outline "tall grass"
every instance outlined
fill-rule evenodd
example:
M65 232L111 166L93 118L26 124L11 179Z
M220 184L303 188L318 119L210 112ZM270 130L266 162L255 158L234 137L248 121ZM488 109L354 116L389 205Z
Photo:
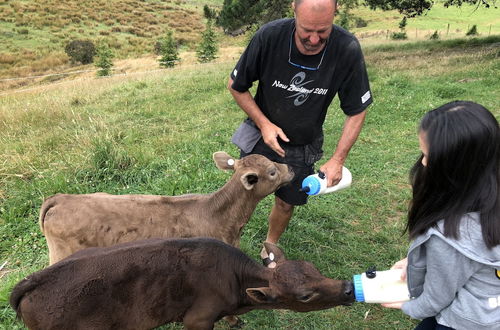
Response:
M136 193L173 195L212 192L224 184L231 174L217 170L211 159L212 152L224 150L237 157L237 148L230 143L231 134L244 117L224 87L233 64L208 64L194 67L169 69L141 76L104 78L49 86L40 91L13 94L0 98L0 265L7 261L7 265L0 273L0 328L23 329L8 304L9 290L23 277L46 266L48 261L45 240L38 227L38 210L44 198L56 193L84 193L102 191L118 194ZM416 128L418 121L425 112L446 102L462 99L480 102L500 117L499 80L500 66L497 39L478 39L434 44L421 43L395 47L371 47L364 50L375 102L370 108L364 128L346 163L353 174L353 187L337 193L311 197L308 204L298 208L280 243L289 258L311 260L327 277L347 279L373 265L383 270L405 255L408 241L401 235L410 194L407 176L410 167L419 155ZM248 329L411 329L415 322L397 311L366 304L349 306L304 314L287 311L254 311L242 316ZM273 199L271 195L260 203L243 232L241 249L257 260L267 229L267 218ZM344 120L337 101L333 103L325 124L325 155L332 153ZM227 329L225 322L218 322L216 329ZM179 324L162 328L180 330Z

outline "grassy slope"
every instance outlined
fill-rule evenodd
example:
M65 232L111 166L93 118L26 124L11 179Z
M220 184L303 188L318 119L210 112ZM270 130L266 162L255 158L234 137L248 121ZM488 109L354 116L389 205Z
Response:
M446 8L440 3L436 3L428 12L418 17L408 19L406 29L410 38L413 39L417 38L421 39L428 38L430 34L437 30L443 38L448 33L448 37L463 37L468 30L473 24L477 25L479 34L486 37L490 32L491 25L491 34L500 34L500 7L496 8L487 8L481 7L477 8L471 5L464 5L461 7L452 7ZM391 11L386 12L379 10L373 11L366 8L360 8L353 11L353 14L362 18L368 22L368 26L361 28L352 29L359 35L372 35L378 32L383 32L387 30L395 31L399 30L398 25L402 17L397 12ZM415 37L415 29L419 30ZM385 38L385 32L381 35ZM448 24L450 25L448 32Z
M119 194L135 193L176 195L186 193L204 193L214 191L226 181L229 175L216 169L211 160L211 153L221 149L237 156L237 150L228 140L243 116L224 86L233 62L179 68L141 75L69 82L51 86L39 91L14 94L0 98L0 262L9 261L0 275L0 328L13 329L21 328L7 302L10 289L21 278L47 264L45 241L37 225L38 210L43 198L58 192L79 193L102 191ZM415 129L420 117L430 109L455 99L467 99L482 103L500 117L499 80L500 66L498 46L499 37L482 39L368 47L365 51L374 98L364 129L346 164L353 172L354 182L352 188L333 194L311 198L308 205L298 208L280 244L290 258L310 260L327 276L346 279L374 264L380 269L388 267L406 253L407 241L401 236L409 194L406 173L419 154ZM243 316L248 329L410 329L414 323L398 311L384 309L375 305L354 304L354 306L304 314L287 311L254 311ZM267 228L266 221L273 198L269 197L260 203L243 233L242 249L256 260ZM335 101L327 118L325 152L330 154L339 135L343 118ZM216 329L227 329L221 321ZM176 325L165 328L179 329Z
M143 1L131 0L119 1L115 0L79 1L75 0L61 1L54 5L54 1L46 0L35 1L29 0L0 0L0 78L0 88L21 87L31 81L14 81L2 84L1 78L14 77L23 77L49 72L80 69L70 65L63 48L69 41L77 39L89 39L95 42L104 41L109 44L119 59L149 55L153 55L154 44L159 37L163 35L168 27L174 30L174 36L181 43L183 51L194 49L204 28L202 13L203 5L207 4L219 9L223 0L149 0ZM490 34L500 34L500 8L480 8L476 10L471 6L444 8L439 2L425 15L409 20L407 28L409 39L426 39L437 29L442 38L463 37L469 27L477 23L479 32L483 36ZM379 41L387 38L387 30L397 30L401 15L394 11L383 12L360 8L352 13L368 22L368 27L351 29L367 43ZM221 48L237 45L241 47L243 38L236 39L223 35L220 31L219 40Z

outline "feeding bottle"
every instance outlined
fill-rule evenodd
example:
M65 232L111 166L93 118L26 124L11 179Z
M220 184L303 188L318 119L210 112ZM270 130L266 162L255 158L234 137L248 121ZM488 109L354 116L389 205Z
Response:
M394 269L382 271L376 271L375 269L371 269L364 273L355 275L353 277L355 296L356 301L370 303L383 303L402 302L410 300L410 297L406 281L401 280L402 269Z
M352 175L350 171L346 167L342 167L342 178L338 184L327 188L327 181L326 177L324 173L320 171L316 174L310 175L303 180L301 190L309 195L316 195L328 193L337 191L346 188L350 186L352 182Z

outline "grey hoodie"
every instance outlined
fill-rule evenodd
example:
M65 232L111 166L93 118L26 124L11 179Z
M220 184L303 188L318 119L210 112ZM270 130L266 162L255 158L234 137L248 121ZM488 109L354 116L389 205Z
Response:
M418 237L412 242L408 254L407 280L410 294L413 299L403 304L402 311L413 318L420 319L435 316L438 323L455 329L494 330L500 330L500 244L488 250L483 241L478 213L470 213L463 216L461 220L458 239L444 237L443 220L439 221L437 228L431 228L425 234Z

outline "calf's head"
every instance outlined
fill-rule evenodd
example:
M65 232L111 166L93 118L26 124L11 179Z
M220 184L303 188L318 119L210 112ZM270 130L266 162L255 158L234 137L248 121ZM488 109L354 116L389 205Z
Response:
M271 161L264 156L256 154L249 155L238 160L223 152L217 152L213 154L213 158L218 168L224 170L234 170L235 174L232 176L239 179L246 190L252 191L255 196L260 197L264 197L275 191L280 187L290 182L294 176L293 171L286 164L282 164Z
M311 263L304 261L294 261L286 259L283 252L276 245L265 242L264 244L268 254L277 264L275 268L268 270L272 272L272 276L269 282L269 287L249 288L246 291L249 297L256 303L265 305L269 308L281 308L293 310L299 312L305 312L325 309L340 305L351 305L354 301L354 292L352 282L348 281L336 280L325 277Z

